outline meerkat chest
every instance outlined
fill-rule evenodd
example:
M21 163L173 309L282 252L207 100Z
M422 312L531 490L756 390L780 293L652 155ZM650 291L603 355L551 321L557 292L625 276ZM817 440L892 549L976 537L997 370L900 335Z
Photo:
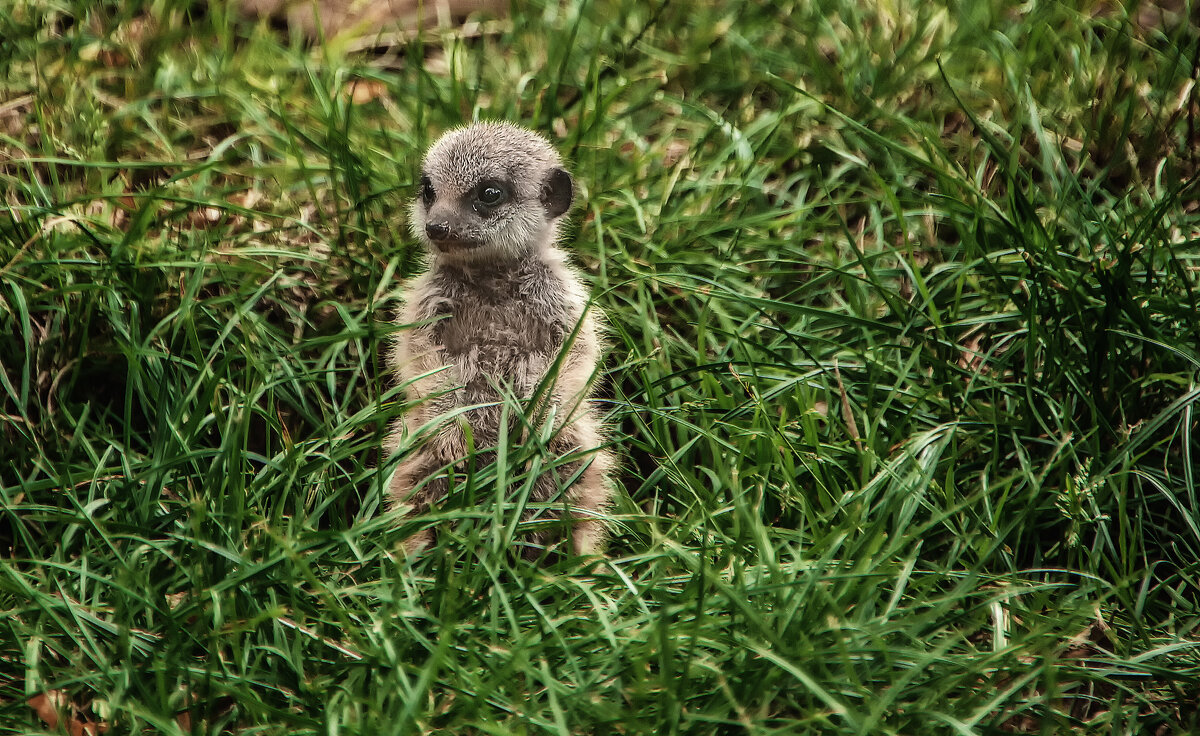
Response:
M574 290L549 268L529 263L517 271L498 270L490 273L444 274L441 279L442 300L438 310L447 316L433 326L439 341L449 357L467 358L482 371L496 375L511 373L510 367L533 360L550 358L560 350L566 336L574 327L580 311L567 297Z

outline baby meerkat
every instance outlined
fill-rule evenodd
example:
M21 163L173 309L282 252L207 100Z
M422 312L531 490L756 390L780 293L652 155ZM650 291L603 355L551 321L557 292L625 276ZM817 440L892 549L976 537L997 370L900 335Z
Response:
M387 494L392 505L408 505L410 514L420 514L451 491L448 474L468 452L467 427L475 448L494 448L501 440L501 402L505 394L535 400L525 414L553 417L553 437L546 445L555 458L573 457L536 477L529 501L542 504L557 498L564 483L574 551L582 555L598 552L606 531L598 516L608 503L611 454L603 448L601 420L589 401L601 350L596 307L589 307L587 290L556 244L560 221L573 202L573 182L555 149L540 135L512 124L484 122L451 131L434 143L423 160L419 194L411 206L411 229L431 254L431 268L408 284L399 322L412 326L399 334L389 360L412 405L393 428L388 448L395 452L404 436L437 427L398 467ZM404 545L411 553L431 544L434 532L428 529L409 538ZM556 542L553 531L528 535L536 549ZM443 418L454 410L482 404L454 418ZM510 436L528 435L518 422Z

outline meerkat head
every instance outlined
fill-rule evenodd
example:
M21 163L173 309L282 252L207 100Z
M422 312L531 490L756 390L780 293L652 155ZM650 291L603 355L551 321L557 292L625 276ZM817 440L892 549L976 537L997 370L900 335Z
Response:
M573 183L554 148L540 135L510 123L484 122L451 131L435 142L424 158L417 197L412 204L411 221L414 234L439 258L470 260L520 256L532 249L550 247L557 234L557 221L569 208L573 198Z

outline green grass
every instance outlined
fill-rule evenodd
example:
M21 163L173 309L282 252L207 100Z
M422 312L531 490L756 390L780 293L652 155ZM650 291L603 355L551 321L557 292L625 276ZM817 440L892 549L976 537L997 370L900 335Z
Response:
M1165 22L1149 23L1152 5L865 2L667 4L612 1L525 4L475 38L433 33L401 49L362 52L339 40L316 46L243 19L221 2L20 0L0 8L0 722L0 735L44 732L29 698L56 691L113 734L791 734L1186 733L1200 731L1200 419L1200 91L1200 34L1193 0ZM382 489L395 462L378 449L404 401L380 363L401 283L422 266L404 217L421 151L438 133L473 117L517 120L555 135L583 190L568 240L611 324L605 395L621 465L607 568L567 560L536 566L511 553L511 507L495 494L497 468L480 469L468 490L476 502L440 509L452 531L415 563L397 550L416 524L382 508ZM354 79L380 83L383 96L359 105L344 94Z

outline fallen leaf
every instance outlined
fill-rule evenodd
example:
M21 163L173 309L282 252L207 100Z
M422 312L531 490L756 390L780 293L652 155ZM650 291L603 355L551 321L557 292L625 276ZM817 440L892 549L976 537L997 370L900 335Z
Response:
M387 87L383 82L376 80L356 79L349 82L343 92L353 104L361 105L387 96Z
M53 690L30 697L27 702L48 730L58 728L60 724L64 725L69 736L97 736L106 732L108 727L107 723L94 721L84 715L76 705L70 701L63 691ZM72 715L64 721L64 712L69 707Z
M841 399L841 412L842 418L846 425L847 431L859 451L863 450L863 445L861 441L861 436L857 427L852 406L840 375L840 370L835 362L834 369L834 373Z
M60 710L66 702L66 696L60 691L50 691L46 693L41 693L28 699L27 703L33 709L40 720L50 729L56 728L60 721Z
M210 206L205 206L190 211L187 216L187 221L192 228L199 229L205 229L219 222L222 217L222 210L216 207Z

